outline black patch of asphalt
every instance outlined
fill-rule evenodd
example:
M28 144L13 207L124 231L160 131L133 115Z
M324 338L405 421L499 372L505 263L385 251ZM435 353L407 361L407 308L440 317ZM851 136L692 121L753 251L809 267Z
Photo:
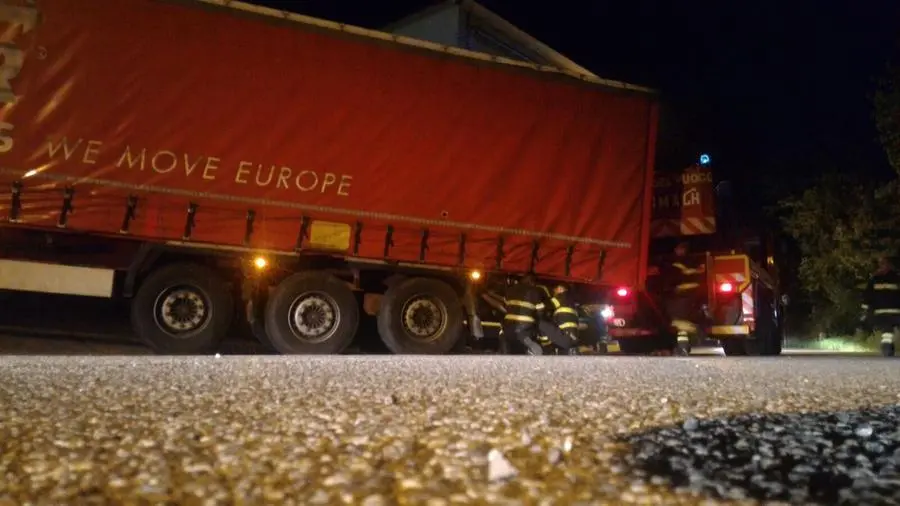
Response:
M900 404L852 411L778 414L746 414L729 418L700 420L690 417L680 427L669 427L622 438L633 448L626 460L626 464L653 476L664 478L675 487L725 500L779 501L804 504L889 505L900 504Z

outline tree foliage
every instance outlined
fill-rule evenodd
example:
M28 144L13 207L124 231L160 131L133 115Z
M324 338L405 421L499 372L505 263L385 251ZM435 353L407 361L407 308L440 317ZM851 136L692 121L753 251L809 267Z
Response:
M879 188L858 183L848 176L829 174L798 196L781 202L784 230L794 238L802 255L798 275L802 285L812 300L815 320L819 331L851 331L858 320L859 312L859 285L865 282L880 255L896 256L900 251L900 238L892 231L900 229L900 184L893 182Z
M900 256L900 200L900 178L883 185L861 183L849 175L832 173L821 178L802 193L783 200L779 208L784 229L794 239L802 256L797 275L812 304L814 330L825 332L847 332L853 330L859 318L860 285L864 283L881 255ZM900 176L900 66L892 66L880 82L873 101L875 121L880 140L893 168Z
M874 96L875 120L881 142L887 155L888 159L895 171L900 175L900 65L894 65L889 67L885 77L879 81L879 86Z

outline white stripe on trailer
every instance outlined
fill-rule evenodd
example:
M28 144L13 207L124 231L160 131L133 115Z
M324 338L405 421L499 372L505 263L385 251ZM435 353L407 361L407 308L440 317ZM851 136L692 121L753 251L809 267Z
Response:
M0 260L0 289L42 293L111 298L113 294L113 283L115 271L110 269L63 265L14 260Z

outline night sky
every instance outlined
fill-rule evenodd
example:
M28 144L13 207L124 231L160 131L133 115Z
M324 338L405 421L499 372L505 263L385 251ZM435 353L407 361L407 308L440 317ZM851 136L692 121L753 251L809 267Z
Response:
M783 190L797 187L825 170L863 172L877 178L892 174L877 143L869 98L875 81L890 57L900 56L900 0L774 0L748 1L594 0L538 2L515 0L484 0L480 3L565 55L603 77L652 86L660 90L665 113L658 152L658 169L674 169L692 162L696 154L710 152L718 177L733 179L747 200L770 194L773 186ZM426 0L325 0L287 1L256 1L316 16L369 27L380 27L434 3Z

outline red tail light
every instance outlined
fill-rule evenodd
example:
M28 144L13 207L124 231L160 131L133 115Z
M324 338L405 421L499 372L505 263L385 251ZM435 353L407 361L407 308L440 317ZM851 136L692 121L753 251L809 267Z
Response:
M628 296L629 295L629 291L626 287L621 287L616 290L616 295L619 297L623 298Z
M719 285L719 292L724 293L732 293L734 290L734 286L729 282L724 282Z

